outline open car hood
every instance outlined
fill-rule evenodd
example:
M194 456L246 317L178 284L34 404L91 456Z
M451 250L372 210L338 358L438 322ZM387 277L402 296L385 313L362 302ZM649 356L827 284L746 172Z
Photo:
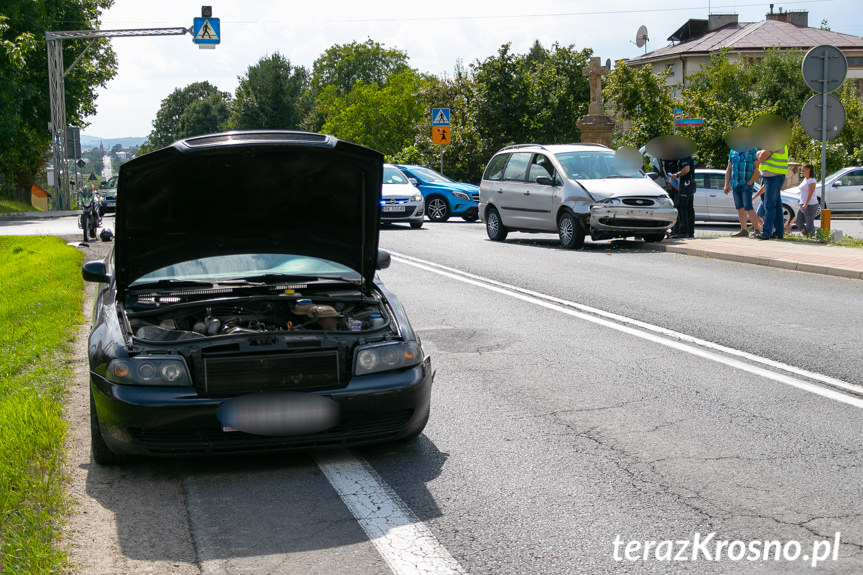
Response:
M324 135L289 131L244 131L193 137L128 162L119 171L114 270L118 291L125 292L131 282L162 267L198 258L245 253L284 253L321 258L344 265L360 273L367 288L373 281L377 260L383 156L377 152Z

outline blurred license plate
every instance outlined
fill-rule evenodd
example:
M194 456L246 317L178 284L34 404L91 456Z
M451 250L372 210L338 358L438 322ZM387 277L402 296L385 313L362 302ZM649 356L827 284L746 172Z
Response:
M383 206L383 211L386 212L404 212L404 207L400 206Z

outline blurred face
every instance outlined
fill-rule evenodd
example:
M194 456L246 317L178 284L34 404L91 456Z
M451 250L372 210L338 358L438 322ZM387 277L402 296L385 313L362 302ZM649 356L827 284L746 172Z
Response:
M804 178L808 178L812 177L810 168L808 166L804 166L803 169L803 174Z

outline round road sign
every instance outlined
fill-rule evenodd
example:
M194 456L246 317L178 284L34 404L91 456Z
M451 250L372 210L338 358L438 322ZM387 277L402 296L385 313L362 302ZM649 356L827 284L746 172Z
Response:
M843 53L833 45L822 45L811 48L805 56L802 63L802 73L807 86L817 92L832 92L842 84L847 74L847 61ZM825 58L827 62L827 66L825 71Z
M801 117L801 125L809 136L817 140L822 140L822 98L826 97L827 103L827 129L824 135L824 140L830 140L836 137L844 127L846 119L845 109L840 100L831 94L816 94L809 98L802 108Z

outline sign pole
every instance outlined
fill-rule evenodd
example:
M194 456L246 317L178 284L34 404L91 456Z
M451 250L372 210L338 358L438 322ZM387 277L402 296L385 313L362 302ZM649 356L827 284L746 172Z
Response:
M825 230L829 233L831 225L831 213L828 208L826 184L826 177L827 173L826 160L827 156L826 149L828 124L827 126L827 85L829 78L829 53L824 53L823 56L824 61L823 66L822 100L821 159L821 211L820 220L821 228Z

